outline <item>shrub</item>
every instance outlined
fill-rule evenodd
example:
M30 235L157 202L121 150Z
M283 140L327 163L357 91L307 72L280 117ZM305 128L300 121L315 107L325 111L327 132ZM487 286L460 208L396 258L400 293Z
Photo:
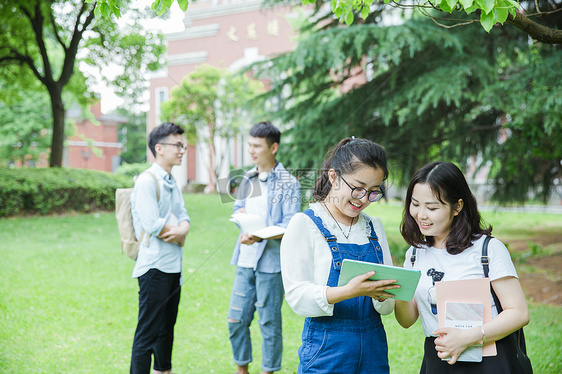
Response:
M60 168L39 169L31 168L14 169L0 168L0 217L12 216L23 213L40 214L60 213L68 211L77 211L84 212L96 210L114 210L115 198L115 188L130 187L134 184L131 178L98 171L80 169Z
M152 164L148 163L132 163L130 164L126 163L122 163L118 168L115 173L119 175L127 176L132 178L139 175L148 168Z

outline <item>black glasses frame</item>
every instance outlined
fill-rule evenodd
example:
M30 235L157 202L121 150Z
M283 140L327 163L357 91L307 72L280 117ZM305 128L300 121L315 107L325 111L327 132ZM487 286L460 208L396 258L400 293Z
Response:
M384 196L384 192L382 188L378 191L369 191L364 188L360 187L354 187L349 184L341 175L338 171L337 174L351 190L351 197L355 199L359 199L363 198L368 192L369 194L368 198L369 202L374 202L378 201ZM354 191L358 191L360 195L356 196L354 196ZM374 193L374 197L372 197L373 195Z
M186 150L186 145L177 143L166 143L160 142L157 144L166 145L172 145L177 147L178 151L182 150Z

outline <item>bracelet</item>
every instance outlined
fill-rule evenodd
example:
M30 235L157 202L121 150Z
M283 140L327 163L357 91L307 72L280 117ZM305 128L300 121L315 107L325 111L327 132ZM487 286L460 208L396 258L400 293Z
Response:
M482 337L482 345L484 345L486 340L485 332L482 326L479 327L481 327Z

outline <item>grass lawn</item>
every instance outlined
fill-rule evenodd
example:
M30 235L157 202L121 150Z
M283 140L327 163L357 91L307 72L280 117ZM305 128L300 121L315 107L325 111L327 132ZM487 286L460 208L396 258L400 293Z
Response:
M119 254L120 242L113 213L69 216L0 219L0 372L33 373L128 373L130 354L137 314L137 283L131 276L133 261ZM234 373L226 321L230 291L235 269L229 262L233 246L237 237L237 229L228 220L233 204L222 204L218 196L186 195L185 200L193 225L187 241L183 263L184 277L174 348L174 373ZM561 311L559 307L531 304L531 323L526 329L528 351L537 373L562 373L561 353L562 331ZM388 337L391 369L393 373L417 373L420 363L423 338L419 321L409 330L402 329L391 316L383 317ZM532 236L536 228L561 231L562 216L540 214L485 213L485 218L496 227L494 232L499 238ZM284 336L283 374L296 372L298 362L297 353L303 321L286 304L283 308ZM381 217L396 253L402 253L406 248L398 232L401 210L399 206L377 204L368 211ZM251 366L252 373L258 373L261 358L259 325L254 322L252 330L254 346L254 362Z

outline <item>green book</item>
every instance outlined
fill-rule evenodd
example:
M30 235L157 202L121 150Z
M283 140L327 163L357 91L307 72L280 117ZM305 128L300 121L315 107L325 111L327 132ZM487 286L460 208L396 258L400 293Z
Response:
M418 283L422 273L418 270L407 269L399 267L372 263L347 259L344 259L342 265L339 279L338 286L346 285L351 279L359 275L364 274L370 271L374 271L377 273L369 280L376 280L397 279L396 284L400 285L400 288L388 290L386 292L393 294L397 300L412 301Z

